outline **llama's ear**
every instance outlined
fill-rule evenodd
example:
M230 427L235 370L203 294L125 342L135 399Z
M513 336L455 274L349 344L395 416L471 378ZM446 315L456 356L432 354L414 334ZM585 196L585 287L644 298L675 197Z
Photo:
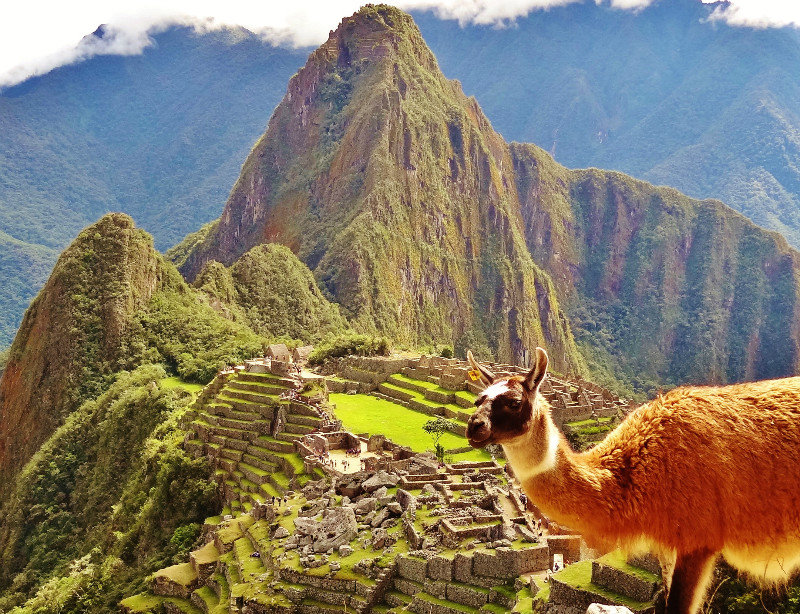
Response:
M495 375L488 369L479 364L475 359L470 349L467 353L467 360L472 369L478 373L480 380L485 386L489 386L495 381Z
M547 354L543 348L537 347L534 365L523 381L523 385L527 392L531 394L535 394L546 373L548 364L548 358Z

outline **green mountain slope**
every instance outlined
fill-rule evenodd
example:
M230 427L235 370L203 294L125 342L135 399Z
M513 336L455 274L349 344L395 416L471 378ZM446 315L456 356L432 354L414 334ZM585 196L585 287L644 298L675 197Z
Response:
M685 382L714 383L759 379L796 373L800 359L800 257L778 233L765 231L718 201L695 201L670 188L657 188L619 173L589 170L568 170L554 163L551 157L536 146L514 144L512 150L528 245L533 255L556 279L577 337L589 361L597 368L624 375L641 391Z
M199 534L201 521L216 509L216 497L207 462L189 458L180 447L185 432L176 425L192 398L189 392L156 384L166 373L158 366L146 365L130 373L122 373L108 391L74 411L31 458L4 497L0 527L0 550L3 562L0 568L0 609L7 611L13 606L27 602L24 612L116 612L119 599L129 591L143 589L145 575L184 556Z
M119 370L147 362L164 362L185 377L208 380L216 369L233 359L260 351L264 340L245 326L221 318L185 284L177 271L154 250L151 236L134 226L129 216L111 213L83 231L59 259L47 283L28 309L9 353L8 362L0 380L0 474L7 477L17 471L74 409L106 388Z
M444 342L487 348L504 360L524 361L537 343L552 347L559 369L581 369L573 339L548 275L533 262L525 245L515 191L503 178L503 169L511 166L510 152L476 105L442 75L409 15L383 6L367 8L344 22L290 82L288 94L276 110L267 131L245 163L218 225L188 255L180 268L192 280L209 259L230 264L254 246L266 241L285 243L310 267L323 290L336 300L357 330L385 334L407 344Z
M16 332L22 315L39 289L45 282L57 257L57 251L45 246L21 242L0 230L0 304L0 348L10 342Z
M559 162L571 167L591 166L616 169L659 184L671 185L696 198L719 198L764 227L782 232L793 246L800 247L800 140L800 36L795 28L736 28L707 17L721 5L693 0L662 0L635 12L619 10L604 3L582 2L535 12L516 20L513 28L501 28L444 21L427 12L418 14L419 26L447 75L462 80L466 92L475 95L499 131L508 139L536 143L551 152Z
M476 102L463 95L458 84L446 81L410 18L397 10L381 6L365 9L345 21L293 79L266 132L249 157L218 223L188 240L180 249L181 271L192 279L209 259L230 263L255 245L272 240L288 245L312 270L323 289L336 299L358 329L383 333L406 342L449 341L460 347L489 345L499 357L522 362L537 342L548 347L564 369L578 369L584 359L606 384L623 381L628 391L646 391L677 382L721 382L792 374L799 365L798 256L779 236L762 230L717 201L696 201L668 188L658 188L618 173L595 170L568 171L535 145L507 145L486 120ZM576 353L567 313L577 329L582 356Z
M217 215L249 149L263 130L265 121L285 91L285 83L306 57L307 51L273 47L242 28L199 34L188 28L172 28L155 36L153 45L137 56L98 56L0 91L0 233L30 246L25 249L37 258L33 273L18 262L9 262L0 248L0 348L10 342L30 299L37 293L60 252L81 229L109 211L125 211L154 236L157 247L163 250Z
M329 302L322 294L308 268L286 247L277 244L255 246L228 268L215 261L207 263L193 285L209 296L210 305L228 318L244 322L253 330L266 337L275 338L283 337L308 343L317 342L348 329L348 324L340 314L337 306Z

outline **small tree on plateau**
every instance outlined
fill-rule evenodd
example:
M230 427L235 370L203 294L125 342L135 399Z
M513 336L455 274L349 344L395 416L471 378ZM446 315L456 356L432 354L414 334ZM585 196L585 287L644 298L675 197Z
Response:
M435 455L440 462L443 460L445 451L443 446L439 443L440 439L444 433L450 431L455 425L452 421L441 417L439 417L434 420L430 420L423 425L423 430L431 435L434 445Z

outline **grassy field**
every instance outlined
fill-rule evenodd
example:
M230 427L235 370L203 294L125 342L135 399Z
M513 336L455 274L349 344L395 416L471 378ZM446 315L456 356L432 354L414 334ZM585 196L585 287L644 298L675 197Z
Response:
M434 449L430 435L422 430L423 425L432 418L426 415L393 403L367 395L352 395L332 393L329 400L336 406L336 414L347 429L357 433L383 434L396 443L410 447L415 451L420 452ZM465 438L447 432L441 439L442 445L447 449L461 448L468 445ZM482 450L473 450L466 453L455 455L453 460L490 460L490 455Z

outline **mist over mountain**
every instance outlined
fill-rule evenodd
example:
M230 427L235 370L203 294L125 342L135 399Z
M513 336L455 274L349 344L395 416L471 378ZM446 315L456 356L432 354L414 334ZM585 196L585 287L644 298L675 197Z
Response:
M504 27L464 25L422 11L413 14L447 77L460 79L467 94L474 94L492 123L507 140L537 143L567 166L617 169L657 184L672 185L693 197L721 199L764 227L779 231L795 246L800 245L800 89L800 55L797 31L789 28L751 29L706 19L715 6L692 0L660 1L637 13L588 2L536 11ZM272 47L242 28L199 34L187 28L173 28L155 37L156 44L137 57L101 56L59 69L0 92L0 294L0 346L10 343L25 308L43 283L58 253L79 230L107 211L124 210L154 236L157 248L164 250L217 215L247 154L283 93L289 76L304 63L308 51Z

